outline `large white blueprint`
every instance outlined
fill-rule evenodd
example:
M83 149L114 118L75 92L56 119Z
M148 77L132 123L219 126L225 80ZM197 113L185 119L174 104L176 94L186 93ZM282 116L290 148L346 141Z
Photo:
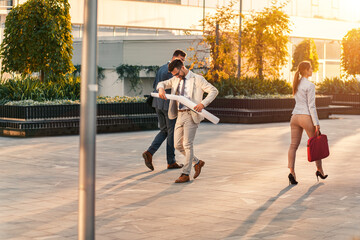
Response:
M216 124L219 122L219 118L217 118L217 117L206 110L204 109L200 112L195 111L194 108L197 104L196 104L187 98L183 96L176 95L170 94L165 94L166 98L168 99L177 101L184 105L198 114L199 114L213 123ZM157 93L151 93L151 96L159 98L159 94Z

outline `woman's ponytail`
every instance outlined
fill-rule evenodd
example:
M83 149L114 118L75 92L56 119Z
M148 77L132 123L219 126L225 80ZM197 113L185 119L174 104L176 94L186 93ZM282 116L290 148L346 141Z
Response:
M301 81L300 75L303 76L306 70L310 69L311 65L309 61L303 61L299 63L297 70L295 73L294 79L293 82L293 95L295 95L298 89L299 83L300 85L300 79Z
M300 73L298 69L295 73L295 74L293 82L293 95L295 95L298 89L298 86L300 82Z

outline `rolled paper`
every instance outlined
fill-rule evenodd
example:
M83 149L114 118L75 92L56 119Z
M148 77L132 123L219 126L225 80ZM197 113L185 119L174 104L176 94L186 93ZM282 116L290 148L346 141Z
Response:
M168 99L177 101L184 105L193 111L207 119L214 124L216 124L218 123L220 119L206 110L204 109L203 108L201 112L197 112L194 108L197 104L193 102L187 98L183 96L176 95L170 94L165 94L166 98ZM157 93L151 93L151 96L158 98L159 98L159 94Z

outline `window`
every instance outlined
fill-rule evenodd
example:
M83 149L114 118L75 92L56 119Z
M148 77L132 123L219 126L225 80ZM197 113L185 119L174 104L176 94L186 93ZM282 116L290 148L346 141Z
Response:
M340 76L340 68L341 70L340 63L338 62L326 62L325 75L327 78L338 77Z
M176 4L181 5L181 3L182 5L181 0L129 0L132 1L139 1L148 2L161 3Z
M13 1L11 0L0 0L0 6L13 6Z
M79 38L83 37L81 35L81 25L72 25L72 34L74 38Z
M319 59L324 59L324 41L322 40L314 40L314 42L315 42L318 55Z
M341 46L339 41L326 41L326 59L340 59L341 51Z
M332 0L332 8L335 9L339 9L339 0Z

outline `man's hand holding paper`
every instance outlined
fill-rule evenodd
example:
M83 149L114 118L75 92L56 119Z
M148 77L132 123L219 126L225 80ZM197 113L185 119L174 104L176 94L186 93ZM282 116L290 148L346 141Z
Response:
M166 96L166 92L165 92L164 88L160 88L158 89L159 97L162 99L167 100Z
M203 111L201 110L204 109L204 105L201 103L200 103L194 107L194 110L198 112L199 112Z

